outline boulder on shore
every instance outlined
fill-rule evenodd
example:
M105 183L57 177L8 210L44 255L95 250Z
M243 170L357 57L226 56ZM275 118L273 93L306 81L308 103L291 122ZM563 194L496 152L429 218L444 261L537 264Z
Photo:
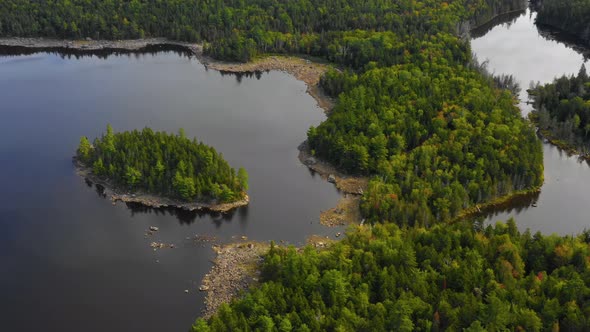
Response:
M328 182L332 183L336 183L336 179L334 175L332 174L330 174L327 179Z

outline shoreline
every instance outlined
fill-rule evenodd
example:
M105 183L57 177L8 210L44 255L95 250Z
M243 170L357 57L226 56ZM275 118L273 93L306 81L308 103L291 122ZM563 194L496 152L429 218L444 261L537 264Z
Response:
M542 129L538 128L538 134L541 138L545 139L548 143L566 152L570 156L576 156L580 159L585 160L590 162L590 155L586 154L582 154L575 146L565 141L555 138L549 129Z
M95 185L99 185L103 187L104 193L114 204L119 201L126 203L134 203L153 208L175 208L187 211L197 211L219 213L227 213L235 209L249 205L250 200L248 194L242 199L237 201L226 203L185 202L179 201L166 197L158 196L151 194L139 192L132 193L121 190L107 180L100 178L93 174L89 168L83 165L74 157L73 162L76 170L76 174L90 181Z
M225 303L229 304L231 301L239 296L241 292L259 284L260 282L261 265L271 246L270 241L264 242L248 241L247 237L242 237L242 239L231 243L220 245L214 245L211 247L216 256L212 261L213 265L209 272L204 276L198 290L202 292L206 292L205 301L205 307L201 312L201 318L207 319L217 312L219 306ZM299 254L307 245L319 251L327 248L337 240L331 239L315 235L311 235L306 240L306 244L295 248ZM276 247L282 247L281 245L275 244Z
M529 115L529 119L533 125L537 128L537 134L539 138L544 139L550 144L565 152L570 156L576 156L580 159L585 161L590 162L590 154L585 154L581 153L577 147L570 143L566 141L556 138L553 134L550 129L540 129L538 121L538 112L534 109Z
M298 148L299 152L298 157L301 163L308 167L312 171L317 173L325 180L335 185L338 190L345 194L358 195L363 195L368 187L369 179L368 177L349 175L342 172L336 167L318 157L312 156L307 140L305 140Z
M215 313L221 304L225 303L229 303L238 296L240 292L253 286L259 282L260 266L263 260L263 255L267 254L270 247L269 243L255 242L251 241L247 242L235 242L223 245L213 245L212 248L217 256L212 260L213 265L209 271L203 278L200 286L198 290L202 292L206 292L204 303L205 307L201 313L201 317L207 319Z
M477 204L471 207L464 209L455 217L450 220L450 224L480 215L483 216L487 215L491 212L514 205L519 200L529 198L533 198L541 192L542 185L537 187L525 190L516 191L510 194L498 197L491 200L486 203L481 204ZM533 201L531 204L535 204Z
M322 179L333 184L341 194L336 206L324 211L320 211L320 223L324 226L330 227L354 224L361 224L363 220L360 209L360 205L362 196L368 187L369 181L369 177L352 176L345 174L338 170L335 166L312 155L306 139L298 148L299 152L298 157L299 161L311 171L319 174Z

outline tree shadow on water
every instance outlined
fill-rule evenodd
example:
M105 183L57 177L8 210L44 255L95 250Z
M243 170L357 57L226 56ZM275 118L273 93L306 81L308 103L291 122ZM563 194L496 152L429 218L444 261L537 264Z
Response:
M216 228L220 228L224 222L229 222L233 220L236 215L241 223L245 224L248 218L248 206L244 206L230 211L221 213L204 209L191 211L184 209L172 207L155 208L138 203L130 202L125 202L126 207L131 211L131 217L141 214L153 214L157 216L171 216L176 218L181 225L189 225L202 218L210 219ZM84 178L86 185L90 188L94 187L96 194L103 199L108 199L108 193L106 189L103 185L97 183L93 183L91 179Z

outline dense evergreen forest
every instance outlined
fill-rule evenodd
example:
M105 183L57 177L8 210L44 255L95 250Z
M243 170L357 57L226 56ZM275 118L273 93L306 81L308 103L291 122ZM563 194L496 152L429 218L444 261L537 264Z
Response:
M360 74L329 74L323 81L329 91L343 87L338 103L328 119L317 128L310 128L309 136L310 145L316 153L350 172L376 175L363 199L363 213L372 221L393 221L404 224L409 223L429 224L438 220L449 220L465 208L514 192L538 186L542 183L542 156L539 143L530 125L523 121L510 93L496 89L482 75L467 67L445 65L445 58L433 57L431 61L422 61L414 64L372 69Z
M242 198L248 188L248 175L244 169L240 168L237 173L213 148L186 137L182 128L178 135L156 132L148 128L138 131L114 133L112 127L108 124L107 132L91 144L86 137L82 137L77 152L77 158L82 164L92 168L93 175L110 179L117 186L181 199L187 201L208 201L213 200L227 202Z
M230 305L221 305L217 315L207 321L198 318L192 331L482 331L580 331L590 329L590 233L586 232L578 237L519 233L514 220L483 228L471 224L439 225L429 228L400 228L394 224L359 227L328 250L320 251L310 247L299 253L295 248L272 247L262 266L263 284Z
M570 76L564 76L557 78L551 83L543 85L538 85L529 90L529 94L534 102L533 106L535 110L531 113L531 117L543 133L551 138L554 142L562 147L575 150L582 154L587 154L590 150L590 79L583 64L578 74Z
M376 61L375 55L397 62L410 59L402 58L405 52L420 49L423 36L441 37L439 43L449 42L442 34L454 33L462 20L486 19L497 10L509 10L522 0L456 0L444 2L436 0L419 1L413 0L392 1L372 0L305 0L289 1L267 0L165 0L36 0L2 0L0 4L0 36L36 36L62 38L126 39L150 37L165 37L177 40L208 42L206 51L216 57L231 60L247 61L261 52L302 53L326 57L333 61L345 63L362 55Z
M590 44L590 0L534 0L535 8L538 12L536 22L538 23L552 26L576 36L585 42Z

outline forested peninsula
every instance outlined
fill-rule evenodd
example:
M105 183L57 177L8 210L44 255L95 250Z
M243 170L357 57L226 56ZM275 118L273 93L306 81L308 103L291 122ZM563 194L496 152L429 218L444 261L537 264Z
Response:
M178 135L168 134L164 132L155 132L149 128L117 133L108 124L106 133L91 143L87 137L81 137L75 158L81 172L92 180L107 186L113 192L112 199L140 203L154 207L173 206L189 209L206 209L223 212L247 204L249 199L246 193L248 186L248 174L242 167L236 172L215 149L193 139L189 140L181 128Z
M537 23L550 26L566 32L577 37L590 46L590 0L532 0L531 2L534 4L538 14L536 20Z
M579 154L587 159L590 148L590 79L583 64L577 75L565 76L556 79L551 83L536 86L528 90L533 102L534 111L530 115L531 119L537 124L541 133L554 144L570 152Z

